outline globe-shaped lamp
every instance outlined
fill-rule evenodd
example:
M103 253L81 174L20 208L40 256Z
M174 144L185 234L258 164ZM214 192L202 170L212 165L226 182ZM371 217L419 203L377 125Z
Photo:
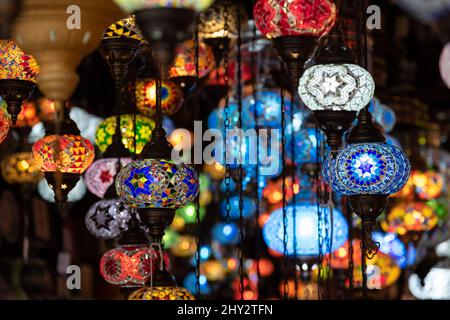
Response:
M294 255L295 252L298 256L314 256L319 255L318 232L318 214L316 205L306 204L297 204L294 211L294 206L290 205L286 209L287 255ZM276 209L270 216L263 228L263 233L264 239L269 248L279 253L284 253L284 245L283 236L284 232L283 219L283 209ZM324 240L321 253L329 253L336 250L345 243L348 232L348 228L346 220L339 210L333 209L333 232L332 247L330 248ZM327 206L326 208L320 208L324 219L328 220L328 225L331 225L330 210ZM326 229L324 225L322 228L323 236L325 238ZM293 242L295 232L296 239L295 248ZM294 228L294 213L295 215L295 231Z
M32 157L30 152L18 152L20 153L15 153L4 158L1 163L1 169L2 175L6 182L11 184L18 183L22 184L27 183L34 184L41 180L43 176L41 171L34 165L34 161Z

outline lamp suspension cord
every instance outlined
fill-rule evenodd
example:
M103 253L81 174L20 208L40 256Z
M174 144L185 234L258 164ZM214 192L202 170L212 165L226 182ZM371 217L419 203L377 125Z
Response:
M318 290L318 298L320 301L323 297L323 244L324 238L323 240L322 225L322 213L320 203L321 187L319 174L319 170L320 162L319 164L320 155L320 151L318 147L316 149L316 165L314 171L314 178L316 186L316 203L317 217L318 247L318 275L317 280ZM319 128L316 123L315 132L315 136L317 142L319 138Z
M242 152L239 152L239 163L238 167L239 185L239 240L240 238L239 247L239 271L240 283L239 287L240 295L240 299L244 300L244 230L243 207L243 164ZM238 38L237 39L237 96L239 120L238 119L239 135L239 146L243 146L241 144L246 142L243 140L242 117L242 85L241 81L242 75L241 46L242 42L241 35L241 6L237 4L236 9Z
M229 71L229 43L225 37L223 44L224 72L224 81L226 89L226 92L224 97L225 101L224 112L224 123L225 135L223 153L223 163L225 167L225 174L224 178L225 184L225 214L226 212L225 221L228 225L231 221L230 215L231 209L230 198L231 192L230 188L231 176L230 167L227 160L227 156L228 142L227 133L231 126L229 104L229 90L230 86ZM224 6L224 34L228 36L229 24L228 19L229 14L228 10L228 6Z
M256 142L256 165L255 169L256 185L256 197L255 226L256 248L256 259L257 288L258 298L261 290L261 277L260 262L261 248L260 244L262 239L261 238L261 233L259 228L260 208L260 188L259 184L260 180L259 169L259 152L260 148L259 139L259 126L258 121L257 102L258 96L256 82L256 76L260 73L255 70L259 65L256 60L256 49L255 51L257 37L256 24L253 24L252 31L252 36L251 47L252 49L250 58L251 70L251 82L254 104L253 114L255 122L255 128L257 141ZM253 7L256 3L256 1L253 1Z
M288 260L288 252L287 247L288 243L287 228L287 218L286 195L286 167L285 163L286 157L285 153L286 149L285 115L285 104L284 89L282 85L280 87L280 96L281 104L280 102L281 118L281 147L282 155L281 153L282 165L282 203L283 225L283 299L287 300L289 295L289 291L287 275L288 268L287 264ZM284 63L280 60L280 69L282 73L284 70Z
M195 238L196 242L196 254L195 252L196 266L195 270L196 282L195 286L196 292L196 298L199 299L201 294L200 287L200 269L201 265L200 246L200 205L199 201L200 195L200 191L195 200L196 218L195 216L196 234ZM195 87L198 88L199 76L199 32L198 25L199 23L197 14L196 18L195 29L195 34L194 32L195 39L194 43L195 47ZM195 120L198 116L198 102L195 105ZM198 182L201 183L201 181Z
M296 93L292 91L289 111L290 113L290 125L291 135L290 139L291 167L291 178L292 200L292 205L293 233L292 246L293 244L293 263L292 263L294 278L294 299L298 300L297 299L298 293L298 277L296 268L297 252L297 235L295 230L297 230L296 209L296 200L295 187L296 175L295 150L295 135L294 116L295 102L294 98Z

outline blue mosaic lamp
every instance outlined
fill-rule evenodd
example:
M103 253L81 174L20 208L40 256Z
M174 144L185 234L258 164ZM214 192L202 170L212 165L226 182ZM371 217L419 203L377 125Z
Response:
M371 113L365 108L358 114L358 123L350 132L347 140L348 144L333 157L327 159L322 172L324 178L334 190L348 196L349 204L356 214L361 218L364 238L362 242L364 252L369 258L378 252L379 244L372 240L371 233L377 217L382 213L387 204L389 196L399 191L406 183L410 174L410 164L405 154L400 149L385 142L385 137L373 123Z
M287 250L287 255L310 256L318 256L320 252L319 248L318 229L318 218L317 205L314 203L305 203L295 205L295 212L293 205L287 206L286 214ZM284 253L284 245L283 236L284 232L283 213L283 209L276 209L270 216L263 228L263 237L268 247L277 252ZM323 241L322 253L328 253L333 252L343 245L346 241L348 234L348 226L345 218L339 210L333 208L333 232L332 241ZM322 235L325 240L327 229L326 231L325 225L331 226L331 216L329 207L320 208L322 215L326 221L322 223ZM295 246L294 245L294 232L296 237ZM294 212L295 214L295 231L294 228ZM331 234L329 229L327 234Z
M235 223L231 222L229 223L219 223L213 226L212 230L211 231L213 240L219 242L220 244L227 245L233 245L238 243L239 238L238 231L238 227Z

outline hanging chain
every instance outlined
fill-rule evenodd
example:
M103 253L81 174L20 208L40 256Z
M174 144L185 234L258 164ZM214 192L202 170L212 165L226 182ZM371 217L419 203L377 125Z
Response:
M252 39L251 46L252 50L251 55L251 69L252 77L251 82L254 104L253 114L255 123L256 139L257 139L256 144L256 164L255 168L256 186L256 208L255 215L256 249L256 259L257 289L258 297L260 296L261 282L260 257L261 253L261 249L260 244L262 239L260 238L261 233L259 228L260 208L260 188L259 184L260 182L259 155L260 146L259 139L259 128L257 107L258 97L256 82L257 73L260 74L255 70L258 66L256 59L256 53L255 46L257 38L256 24L253 24L252 33ZM255 3L257 1L252 1Z
M318 298L319 300L323 298L323 262L322 264L323 258L323 243L324 243L322 227L322 211L320 203L321 187L320 179L319 174L319 167L320 151L317 146L316 153L316 165L315 172L316 194L316 202L317 210L318 218L317 216L318 225L317 223L318 229L318 247L319 251L318 258L318 276L317 280L318 286ZM315 136L317 142L319 138L319 129L317 124L315 130Z
M227 160L227 154L228 144L227 133L231 126L229 104L229 91L230 85L229 72L229 43L225 37L224 39L223 47L224 53L224 81L226 89L226 92L224 97L225 101L224 112L224 119L225 137L224 142L223 161L225 168L225 196L226 200L225 207L226 214L225 221L228 225L231 221L230 215L231 209L230 198L231 194L230 185L231 180L231 176L230 167ZM223 14L224 18L224 34L228 35L229 24L228 19L228 6L224 6L224 10Z
M353 274L354 270L353 259L353 227L352 210L349 204L348 199L347 197L346 200L346 205L348 230L348 271L347 275L349 283L349 286L348 297L350 301L352 299L353 287Z
M291 136L290 140L291 166L291 179L292 199L292 203L293 211L292 209L293 229L293 237L292 241L293 247L293 263L294 285L294 296L297 301L298 295L298 279L296 266L297 260L297 236L296 229L297 231L296 207L296 203L295 184L296 176L295 165L296 167L295 158L295 144L294 111L294 106L295 102L294 99L296 93L292 92L292 99L290 102L290 109L289 107L290 117Z
M288 299L289 293L288 281L287 276L288 267L287 265L288 259L287 240L288 242L287 229L287 218L286 195L286 167L285 163L286 157L285 153L286 151L285 112L285 102L284 91L283 87L280 87L280 94L281 122L281 143L282 172L282 202L283 224L283 276L283 299ZM284 71L284 65L282 61L280 61L281 70Z
M195 238L196 240L196 250L195 254L196 264L195 272L196 282L195 287L197 299L199 299L201 294L200 287L200 278L201 272L200 267L201 267L200 244L200 202L199 204L200 192L195 199L195 203L196 217L195 216L196 234ZM195 43L194 41L195 49L195 87L198 88L199 76L199 42L198 21L198 17L197 15L195 26ZM195 106L196 110L198 110L198 105L196 102ZM198 112L196 112L195 117L197 121ZM201 183L201 180L198 182ZM200 188L201 191L201 185Z
M238 166L239 186L239 236L240 240L239 253L239 267L240 283L239 287L240 295L240 299L243 300L244 298L244 230L243 207L243 167L242 154L243 153L239 152L240 157ZM237 30L238 34L237 43L237 89L238 111L239 115L238 126L240 130L239 139L239 147L241 147L243 142L242 129L242 85L241 81L242 73L241 48L241 6L237 4ZM238 150L242 150L241 148Z

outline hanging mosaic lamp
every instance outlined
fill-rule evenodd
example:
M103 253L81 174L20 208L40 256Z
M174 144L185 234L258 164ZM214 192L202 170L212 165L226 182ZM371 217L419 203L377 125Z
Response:
M386 232L398 234L399 237L406 243L412 242L417 242L421 237L424 232L432 230L438 224L438 218L431 207L422 202L414 202L410 203L401 203L392 208L387 215L385 219L381 221L382 229Z
M117 237L124 231L128 229L128 223L131 217L130 209L128 207L121 199L103 199L93 204L89 209L85 217L85 224L89 232L98 239L112 239Z
M218 242L223 245L234 245L238 243L239 239L238 228L237 224L231 222L229 223L219 223L215 224L211 230L212 238L213 240Z
M13 184L17 183L20 184L35 184L41 180L43 176L41 171L34 165L34 161L30 152L19 152L10 155L4 158L1 163L1 171L2 175L6 182Z
M1 144L8 134L10 126L9 119L5 112L4 113L3 108L0 108L0 144Z
M371 233L377 218L383 211L387 204L389 196L399 191L408 181L410 174L410 164L405 154L398 148L385 143L384 135L374 126L370 112L365 108L358 114L358 124L349 132L347 140L348 144L333 157L329 157L322 170L325 181L336 191L348 197L348 202L353 211L362 219L364 254L371 258L377 252L379 245L372 240Z
M296 230L294 230L294 207L290 205L286 207L287 233L287 254L291 256L295 253L299 256L318 256L320 251L319 245L318 226L318 219L317 204L302 203L296 205L295 210ZM333 210L333 221L331 222L331 214L328 206L320 209L324 219L328 220L328 225L333 224L333 231L332 248L324 241L321 250L324 253L329 253L336 250L345 243L348 233L348 227L345 218L340 211L335 208ZM263 236L266 243L269 248L279 253L283 253L284 249L283 232L284 232L283 219L283 209L276 209L270 216L263 228ZM323 237L325 237L326 228L322 226ZM296 239L295 248L293 241L295 231Z
M176 47L175 58L169 69L169 76L170 80L176 83L181 89L186 97L192 92L196 77L196 65L195 42L192 38L181 43ZM198 54L198 76L200 79L206 77L215 67L214 55L212 49L203 42L199 41Z
M170 273L165 270L161 270L157 269L153 275L150 285L136 290L129 295L128 300L195 300L194 296L186 289L181 287L178 287L174 278Z
M224 0L220 1L216 1L208 8L199 14L198 25L199 38L203 40L206 44L212 48L216 64L219 65L224 53L231 47L231 43L238 38L238 27L237 29L238 19L237 15L238 5L236 2L229 0ZM246 19L241 17L241 24L243 25ZM243 8L239 8L242 12Z
M123 17L121 10L110 0L91 1L87 0L57 0L23 0L21 4L21 9L13 27L13 37L24 50L34 56L39 63L40 71L37 80L40 91L48 98L62 102L69 100L79 81L79 77L76 71L78 65L82 58L97 49L106 28L113 23ZM74 8L75 4L80 10L81 21L75 19L68 19L68 8Z
M155 126L155 122L150 118L141 115L126 114L122 115L118 115L106 118L99 125L96 132L96 144L102 154L107 151L108 146L113 144L115 133L120 134L122 143L129 152L139 154L141 153L144 146L150 140L152 132ZM120 116L120 132L117 128L117 121ZM136 130L134 125L136 117Z
M39 67L36 61L32 56L25 54L19 46L14 42L10 40L0 40L0 95L7 104L7 111L11 117L11 121L14 126L16 123L17 117L21 111L23 101L29 98L35 87L36 83L36 77L39 72Z
M437 198L441 195L444 187L444 181L442 175L439 173L431 170L423 172L418 170L414 170L411 175L411 180L415 187L415 191L419 198L423 200L429 200Z
M367 70L355 64L355 60L351 51L345 44L343 32L338 24L333 29L320 46L317 54L314 58L315 64L306 70L300 79L298 89L300 97L307 107L312 110L321 128L327 134L327 142L333 151L337 151L341 146L343 133L349 129L356 116L356 113L368 105L374 95L375 85L373 78Z
M66 114L66 117L59 135L55 134L54 127L46 132L48 134L34 144L32 150L32 157L37 168L43 172L48 183L55 193L55 200L59 210L63 210L69 191L73 189L79 180L81 175L89 166L93 162L95 155L94 149L90 141L82 137L75 123Z
M156 83L155 79L148 78L144 79L137 79L135 89L136 105L140 113L141 113L145 116L151 117L155 115L156 107ZM174 114L181 108L183 100L183 93L179 86L174 81L162 81L161 96L161 104L163 115L170 116Z
M135 17L131 15L126 18L119 20L107 28L105 32L99 49L103 57L110 67L110 70L116 85L116 94L119 93L122 86L128 70L128 66L134 59L140 48L143 38L135 23Z
M274 46L282 60L287 64L293 89L297 88L299 80L302 75L305 63L318 39L329 31L334 25L336 18L336 7L333 1L327 0L302 0L286 1L258 0L253 9L253 13L256 25L260 32L268 38L272 39Z
M146 39L151 45L154 52L154 58L155 64L165 65L169 65L173 60L176 45L180 42L189 38L192 33L192 24L194 20L196 12L200 12L211 4L213 0L194 0L178 1L130 0L113 0L126 12L135 14L137 25L143 33Z
M120 168L130 163L132 158L104 158L94 161L89 167L86 171L84 176L84 180L89 191L95 195L100 198L104 198L109 188L113 186L116 175L120 170Z

